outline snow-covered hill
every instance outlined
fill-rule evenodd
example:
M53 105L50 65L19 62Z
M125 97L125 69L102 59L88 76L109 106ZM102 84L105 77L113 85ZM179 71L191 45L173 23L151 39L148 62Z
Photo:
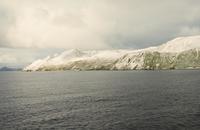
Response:
M199 56L200 42L200 36L192 36L190 37L185 37L177 38L159 46L136 50L114 50L92 51L82 51L75 49L66 51L60 54L56 54L52 56L49 56L43 59L40 59L36 61L24 68L25 71L41 71L64 70L122 70L145 69L176 69L199 68L200 66Z
M196 48L200 48L200 36L192 36L188 37L183 37L177 38L171 41L167 42L167 43L162 45L157 48L159 52L181 52L192 49Z

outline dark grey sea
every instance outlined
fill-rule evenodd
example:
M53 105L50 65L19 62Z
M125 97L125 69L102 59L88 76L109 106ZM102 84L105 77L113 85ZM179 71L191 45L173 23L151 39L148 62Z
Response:
M83 71L77 72L73 71L57 72L0 72L0 129L3 130L39 129L66 130L200 130L200 70L167 70L165 71Z

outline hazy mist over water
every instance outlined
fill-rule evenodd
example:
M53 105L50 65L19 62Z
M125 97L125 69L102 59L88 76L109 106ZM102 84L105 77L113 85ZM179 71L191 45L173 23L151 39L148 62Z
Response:
M60 72L34 72L30 73L24 72L0 72L0 128L3 129L55 129L78 130L87 130L91 129L98 130L125 130L129 129L148 130L181 130L185 129L192 130L196 130L200 129L200 70L177 70L175 71L88 71L76 72L72 71Z

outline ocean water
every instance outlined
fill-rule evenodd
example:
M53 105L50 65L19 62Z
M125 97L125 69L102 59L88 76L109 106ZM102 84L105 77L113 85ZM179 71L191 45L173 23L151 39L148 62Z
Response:
M0 130L19 129L47 129L80 130L200 130L200 70L174 70L172 71L88 71L76 72L72 71L60 72L0 72Z

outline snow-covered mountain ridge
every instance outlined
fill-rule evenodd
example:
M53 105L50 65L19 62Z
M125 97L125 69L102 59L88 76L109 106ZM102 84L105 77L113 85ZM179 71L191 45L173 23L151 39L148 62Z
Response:
M192 36L188 37L183 37L177 38L159 46L136 50L112 50L90 51L82 51L75 49L66 51L60 54L56 54L52 56L49 56L43 59L40 59L36 61L24 68L25 71L41 71L64 70L123 70L146 69L183 69L196 68L200 68L200 59L199 55L200 45L200 36Z

